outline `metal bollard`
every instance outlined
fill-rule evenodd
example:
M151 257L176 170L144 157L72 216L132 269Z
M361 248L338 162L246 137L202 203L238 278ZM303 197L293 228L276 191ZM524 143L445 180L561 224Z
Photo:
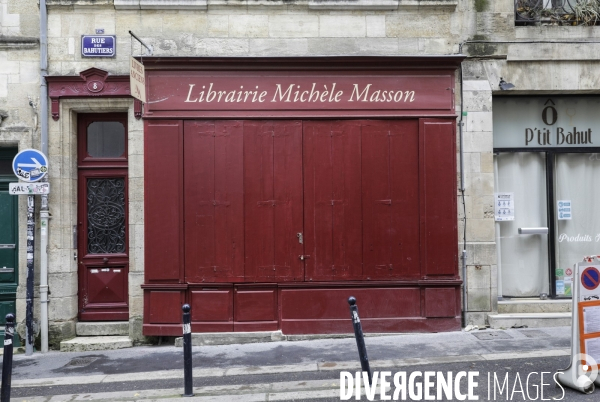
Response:
M372 384L372 375L367 355L363 332L358 313L358 308L356 305L356 298L352 296L348 298L348 302L350 306L351 318L352 318L356 341L360 359L362 371L368 373L369 384Z
M189 304L185 304L182 306L183 314L183 341L184 363L184 397L189 397L194 396L193 389L192 362L192 351L191 328L191 316L190 312L191 308Z
M10 401L13 355L14 320L14 315L10 313L6 315L6 319L4 343L4 350L2 372L2 381L0 393L0 402L8 402Z

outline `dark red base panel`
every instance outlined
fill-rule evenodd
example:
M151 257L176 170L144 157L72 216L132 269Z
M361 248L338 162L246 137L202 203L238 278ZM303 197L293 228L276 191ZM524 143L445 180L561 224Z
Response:
M280 330L285 334L322 334L351 333L353 329L347 299L351 296L356 297L363 329L366 333L437 332L460 330L460 280L442 281L420 281L412 283L369 283L269 284L211 284L143 285L145 296L143 334L149 336L178 336L182 334L182 319L181 306L185 303L191 304L192 332L243 332Z

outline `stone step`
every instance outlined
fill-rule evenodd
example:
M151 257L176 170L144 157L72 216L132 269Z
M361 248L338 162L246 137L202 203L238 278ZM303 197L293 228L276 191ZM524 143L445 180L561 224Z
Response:
M531 313L563 313L570 312L572 307L572 300L551 300L529 299L514 299L510 300L506 300L498 301L498 314Z
M117 321L109 322L101 321L99 322L78 322L76 325L76 336L109 336L114 335L129 336L129 321Z
M496 314L488 315L488 322L491 328L500 329L525 326L529 328L555 327L558 326L571 326L571 312L566 312L564 313L525 313L503 314Z
M79 337L79 336L70 340L60 342L60 350L64 352L80 352L102 350L110 350L128 348L133 346L131 339L127 336L95 336Z

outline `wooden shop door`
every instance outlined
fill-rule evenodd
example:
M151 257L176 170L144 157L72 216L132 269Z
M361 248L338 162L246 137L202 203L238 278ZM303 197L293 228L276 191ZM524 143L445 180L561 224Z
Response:
M218 282L259 282L302 281L304 276L302 233L303 217L302 184L302 125L300 121L187 121L184 130L184 167L185 265L185 280L189 283Z
M129 266L127 193L128 176L127 165L127 114L80 114L78 120L78 263L79 287L79 321L124 321L129 319L128 294L128 270Z

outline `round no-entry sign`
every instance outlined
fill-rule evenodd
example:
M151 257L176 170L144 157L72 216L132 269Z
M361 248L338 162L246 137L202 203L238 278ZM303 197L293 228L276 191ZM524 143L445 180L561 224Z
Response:
M600 273L596 267L588 267L583 270L581 277L581 282L584 288L590 290L594 290L599 287L600 281Z

